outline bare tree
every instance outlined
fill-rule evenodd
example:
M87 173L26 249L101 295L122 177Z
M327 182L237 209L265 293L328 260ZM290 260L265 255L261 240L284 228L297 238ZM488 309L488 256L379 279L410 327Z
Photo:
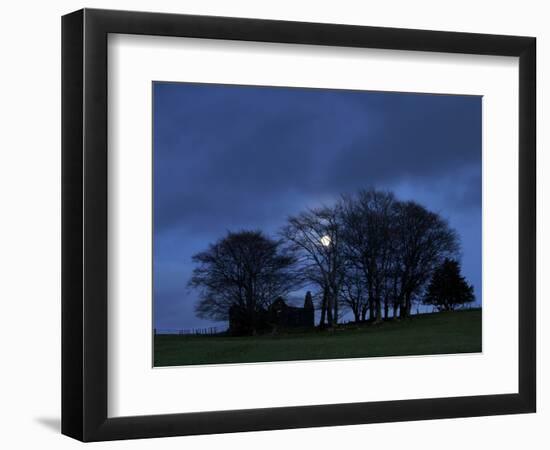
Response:
M294 217L290 217L287 224L281 231L281 236L287 241L289 249L298 255L299 263L302 268L304 276L309 282L317 285L322 292L320 325L325 326L325 319L330 327L337 323L339 314L338 310L340 289L344 273L344 262L341 243L341 230L340 215L336 208L323 207L309 210Z
M362 191L355 196L344 197L341 202L342 220L343 225L342 236L348 266L354 267L361 274L366 287L369 318L377 322L389 318L390 306L393 310L393 316L406 317L410 315L412 303L420 297L432 272L445 258L455 256L459 250L459 242L455 231L437 214L412 201L405 202L397 201L391 192L372 190Z
M413 300L421 295L429 278L435 269L446 258L453 258L458 254L460 246L458 236L448 223L437 214L428 210L415 202L409 201L407 202L397 202L394 206L395 254L394 267L396 279L397 300L399 304L400 317L409 317Z
M352 312L355 322L365 321L368 307L367 287L362 273L353 265L349 265L346 269L342 284L342 291L341 296L343 305Z
M296 261L293 256L283 251L279 242L265 236L259 231L243 231L234 233L228 232L226 236L210 246L207 250L193 256L193 260L197 265L189 282L190 287L199 289L200 297L196 309L197 316L217 320L227 320L231 306L238 306L245 314L252 330L255 329L257 313L279 296L283 296L297 287L299 283L298 277L293 268Z
M390 307L394 317L409 317L413 303L421 300L428 281L437 267L447 258L455 258L460 249L457 233L437 214L412 201L398 201L391 192L372 189L342 198L335 206L312 209L290 218L280 233L283 239L279 242L266 237L259 231L245 231L229 234L192 258L197 265L189 284L200 290L200 299L196 307L198 316L218 320L227 320L231 306L237 306L254 331L258 312L265 310L278 296L284 296L307 283L317 285L319 289L315 296L320 304L321 313L320 326L335 326L343 314L340 306L352 312L356 321L370 320L377 322L390 317Z
M382 303L385 293L387 277L390 269L393 253L392 238L392 228L395 198L392 193L373 189L366 191L360 191L355 197L344 197L341 202L341 208L344 226L342 235L347 259L362 275L366 286L369 309L369 317L377 322L382 320Z

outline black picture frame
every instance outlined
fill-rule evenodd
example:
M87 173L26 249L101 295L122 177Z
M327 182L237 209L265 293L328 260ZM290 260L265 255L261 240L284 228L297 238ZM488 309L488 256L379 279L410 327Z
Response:
M462 33L234 18L84 9L62 17L62 433L83 441L92 441L342 425L536 412L536 72L536 39L528 37ZM109 33L168 36L350 47L511 56L519 57L519 322L519 393L460 397L285 407L109 418L107 414L108 385L107 376L107 193L107 37Z

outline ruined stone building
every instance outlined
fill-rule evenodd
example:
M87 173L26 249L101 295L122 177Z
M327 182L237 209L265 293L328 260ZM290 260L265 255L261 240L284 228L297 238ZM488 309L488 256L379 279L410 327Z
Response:
M255 312L254 325L244 309L237 305L233 305L229 311L229 333L233 335L244 335L253 334L257 332L271 332L293 328L310 328L314 327L314 308L310 292L305 295L304 307L289 306L282 297L277 298L267 309L262 309Z

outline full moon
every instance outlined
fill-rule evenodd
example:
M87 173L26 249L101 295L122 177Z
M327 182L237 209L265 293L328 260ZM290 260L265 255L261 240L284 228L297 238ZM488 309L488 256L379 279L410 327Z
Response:
M326 247L328 247L330 245L331 241L330 237L328 235L324 235L320 240L321 244Z

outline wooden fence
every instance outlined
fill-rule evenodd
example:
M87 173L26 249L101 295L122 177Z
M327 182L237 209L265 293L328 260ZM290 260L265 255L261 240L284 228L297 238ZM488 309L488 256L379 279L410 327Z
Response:
M212 335L217 334L221 331L216 327L205 327L203 328L197 328L175 329L168 329L154 328L154 335Z

